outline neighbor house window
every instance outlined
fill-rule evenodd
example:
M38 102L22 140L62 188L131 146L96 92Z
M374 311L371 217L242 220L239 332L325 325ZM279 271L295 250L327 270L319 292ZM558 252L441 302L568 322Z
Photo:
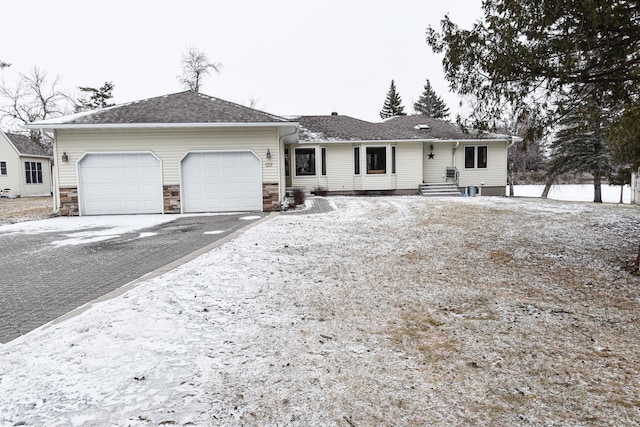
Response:
M4 161L0 161L0 175L5 176L7 175L7 163Z
M386 147L366 147L367 170L367 174L386 174Z
M392 146L391 148L392 158L392 174L395 174L396 172L396 146Z
M295 148L295 158L296 176L312 176L316 175L316 167L315 148Z
M289 149L285 147L284 154L285 172L285 176L288 177L290 176L290 168Z
M469 169L474 168L487 168L487 160L488 146L465 146L465 168Z
M25 162L26 179L26 183L31 184L43 184L42 166L42 162Z
M354 147L354 174L356 175L360 175L360 147L355 146L357 147Z
M321 150L321 175L325 176L327 175L326 162L326 150L328 150L324 147L322 147Z

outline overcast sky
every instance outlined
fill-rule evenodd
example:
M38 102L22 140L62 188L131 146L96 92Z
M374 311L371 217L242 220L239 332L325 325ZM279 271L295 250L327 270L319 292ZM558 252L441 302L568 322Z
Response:
M442 74L441 57L433 54L425 41L425 30L429 25L437 27L445 14L465 28L481 17L481 0L420 1L416 0L270 0L225 1L211 0L112 0L105 2L78 0L22 0L2 2L0 59L13 65L0 72L0 77L9 82L36 66L46 70L50 77L59 76L66 91L75 92L78 86L100 87L105 81L113 81L115 103L122 103L182 91L178 79L181 54L193 46L224 66L221 72L206 79L200 92L231 101L247 104L252 97L258 100L257 107L278 115L296 115L329 114L333 111L366 120L377 120L391 81L395 81L406 111L412 113L412 104L420 95L427 77L452 111L457 113L459 98L450 93Z

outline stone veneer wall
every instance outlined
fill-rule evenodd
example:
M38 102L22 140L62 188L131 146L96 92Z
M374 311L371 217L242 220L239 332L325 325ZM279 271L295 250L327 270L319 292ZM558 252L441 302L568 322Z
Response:
M58 189L60 194L59 211L60 215L67 216L79 216L78 192L77 187L62 187Z
M60 187L60 205L59 214L65 216L75 216L79 215L78 193L77 187ZM180 185L164 185L163 190L164 214L176 214L181 213L180 196ZM279 211L281 208L279 197L279 187L277 183L263 183L262 187L263 193L263 210L266 212Z
M281 206L279 198L279 187L278 183L262 183L263 203L263 211L268 212L281 210Z
M163 188L164 213L169 214L177 214L181 213L180 192L180 185L164 185Z

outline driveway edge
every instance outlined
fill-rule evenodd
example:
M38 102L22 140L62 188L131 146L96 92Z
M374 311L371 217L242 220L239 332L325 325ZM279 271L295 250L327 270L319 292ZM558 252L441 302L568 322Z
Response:
M236 238L248 230L264 222L271 220L280 214L277 212L271 212L270 214L237 230L232 233L170 263L138 278L93 300L82 305L36 329L37 330L42 330L76 316L88 310L95 304L110 300L119 296L136 287L143 282L162 275L182 265L187 263L200 256Z

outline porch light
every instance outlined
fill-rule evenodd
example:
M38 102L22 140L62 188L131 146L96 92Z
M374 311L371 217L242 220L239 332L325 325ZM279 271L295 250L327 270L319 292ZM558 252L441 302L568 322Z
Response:
M61 155L61 160L64 162L68 162L69 158L66 152L63 152L62 157Z
M267 149L266 155L267 159L271 159L271 153L269 149Z

